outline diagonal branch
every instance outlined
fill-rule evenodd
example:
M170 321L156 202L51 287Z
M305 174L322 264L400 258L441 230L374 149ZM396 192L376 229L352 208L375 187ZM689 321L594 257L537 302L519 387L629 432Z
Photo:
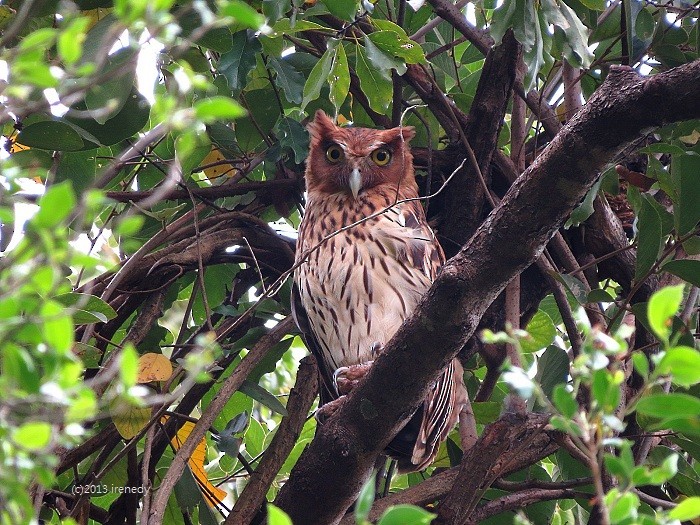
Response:
M332 418L319 429L315 438L300 459L277 498L277 503L298 523L337 523L356 497L376 458L424 398L430 385L471 336L487 308L512 278L531 264L596 180L603 167L618 151L644 131L666 123L700 117L700 64L700 60L648 78L641 77L628 67L612 68L607 79L585 106L558 134L539 158L514 184L503 199L458 254L449 261L414 313L385 347L385 353L377 360L365 379Z

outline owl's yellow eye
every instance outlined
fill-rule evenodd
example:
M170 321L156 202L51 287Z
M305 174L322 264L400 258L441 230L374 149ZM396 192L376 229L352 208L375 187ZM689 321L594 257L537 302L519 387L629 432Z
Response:
M379 166L385 166L390 162L391 158L391 153L388 149L384 148L380 148L375 150L371 154L371 158L374 163Z
M326 150L326 157L328 161L332 163L336 163L340 161L343 157L343 151L341 147L335 144L330 146Z

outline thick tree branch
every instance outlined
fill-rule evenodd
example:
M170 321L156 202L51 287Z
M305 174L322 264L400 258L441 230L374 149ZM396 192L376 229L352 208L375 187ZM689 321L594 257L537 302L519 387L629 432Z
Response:
M318 390L318 376L315 359L311 356L307 356L300 363L295 386L290 393L287 405L288 415L282 419L273 439L258 466L252 474L246 486L243 490L225 521L223 525L232 525L250 522L260 510L265 500L265 496L277 473L292 450L300 434Z
M449 261L414 313L385 347L385 353L377 360L364 381L351 395L335 416L318 430L316 437L300 459L277 499L277 503L298 523L337 523L356 497L376 458L426 395L429 386L473 334L486 309L512 278L531 264L595 181L604 165L623 147L644 131L670 122L700 117L700 60L645 79L627 67L612 68L607 79L585 106L562 130L538 159L516 182L462 250Z

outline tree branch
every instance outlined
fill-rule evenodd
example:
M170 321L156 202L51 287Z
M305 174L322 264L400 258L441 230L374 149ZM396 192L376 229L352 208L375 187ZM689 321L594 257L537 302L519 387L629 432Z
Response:
M585 106L561 131L533 165L520 177L462 250L445 265L440 275L414 312L387 345L364 380L331 419L317 431L317 435L300 459L275 501L298 523L337 523L354 500L371 471L376 458L424 398L430 385L473 334L486 309L512 278L531 264L595 181L607 161L643 131L671 122L700 117L700 60L645 79L626 67L612 67L607 79Z
M292 450L300 434L318 390L318 377L316 361L312 356L307 356L300 363L295 386L290 393L287 405L288 415L283 418L270 445L266 450L261 460L225 521L223 525L233 525L243 523L249 523L256 515L265 501L265 496L277 473Z

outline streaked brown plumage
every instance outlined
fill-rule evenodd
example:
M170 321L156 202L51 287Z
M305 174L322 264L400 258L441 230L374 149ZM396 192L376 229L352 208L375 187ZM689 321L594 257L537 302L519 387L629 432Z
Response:
M427 222L419 201L395 205L385 212L326 240L317 250L306 253L331 233L389 207L396 201L418 196L411 154L407 144L415 134L412 128L375 129L338 127L320 110L309 127L311 142L306 171L307 204L297 243L297 262L307 257L294 273L293 310L308 347L317 357L324 385L321 402L325 403L340 396L333 377L338 369L372 361L414 309L444 263L444 254ZM454 426L465 397L461 366L456 358L444 372L417 413L388 447L388 452L399 460L401 471L423 470L433 460L440 443Z

